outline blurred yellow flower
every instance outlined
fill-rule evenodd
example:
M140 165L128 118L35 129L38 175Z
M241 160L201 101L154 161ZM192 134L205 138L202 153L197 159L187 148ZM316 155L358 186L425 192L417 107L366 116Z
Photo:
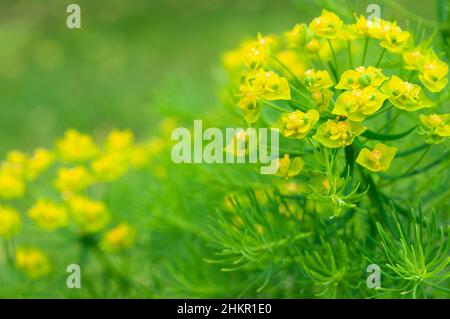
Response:
M82 134L75 130L71 129L67 131L62 139L57 140L56 147L60 156L63 161L71 162L75 162L86 161L91 159L95 157L98 153L98 148L91 137L88 135Z
M283 50L278 53L276 57L280 61L291 70L293 74L299 77L303 75L306 69L306 63L304 59L297 52L293 50Z
M338 115L347 116L350 120L359 122L364 120L366 116L374 113L380 109L387 97L377 89L373 87L366 87L363 89L359 89L342 93L337 99L332 113Z
M341 89L350 90L359 89L370 86L377 88L386 80L388 79L381 71L381 69L370 66L366 69L363 65L353 70L348 70L344 72L341 76L339 83L334 87L337 89Z
M27 158L26 154L20 151L15 150L7 153L6 160L1 163L1 167L0 168L2 172L4 172L20 177L24 176L26 172Z
M405 69L414 70L420 70L424 62L425 58L426 55L429 50L424 43L422 43L418 46L407 50L403 53L403 60L405 65Z
M278 163L278 170L276 174L278 176L284 177L287 178L295 176L299 174L302 170L304 165L303 160L299 157L295 157L295 158L291 160L288 154L285 154L283 158L276 159L272 160Z
M61 192L66 193L75 193L83 191L94 183L94 179L92 175L85 167L81 166L76 166L72 168L61 168L58 170L57 177L54 183L55 188Z
M75 223L80 227L82 232L89 233L94 233L99 231L103 229L108 223L110 219L110 215L104 203L92 200L86 197L78 196L73 196L68 199L68 204L70 208L72 217Z
M334 93L329 89L319 89L319 90L311 92L311 97L314 102L314 103L318 108L321 111L328 110L329 105L331 100L332 100Z
M269 58L270 54L270 47L265 42L255 41L251 41L243 45L242 52L242 61L245 66L250 69L256 70L265 66Z
M68 220L68 214L66 209L61 205L59 205L51 201L43 199L39 199L28 211L28 215L31 219L35 221L38 226L44 229L49 230L55 230L62 227L66 227Z
M21 218L19 213L13 208L4 206L0 206L0 237L4 238L9 239L19 232L21 225Z
M381 91L387 95L390 102L395 106L400 109L408 111L414 111L419 109L431 107L432 105L432 101L428 99L428 98L419 85L413 84L402 80L398 77L394 75L390 80L383 84Z
M419 116L422 123L422 128L424 132L427 136L425 141L430 144L436 144L442 142L445 138L450 137L450 114L438 114L422 115Z
M302 139L308 134L318 121L320 116L318 111L314 110L310 110L305 113L298 110L290 113L285 113L281 115L279 119L275 125L275 127L280 129L281 134L282 134L286 137L291 138Z
M150 154L148 148L144 145L135 145L131 150L129 154L129 158L130 166L134 168L141 168L147 165L150 160Z
M11 199L19 198L23 196L25 192L25 184L23 180L19 177L7 172L0 171L0 199L10 200Z
M310 91L316 91L320 89L328 88L333 86L333 82L330 77L328 71L316 71L312 69L310 69L305 72L303 81L306 88Z
M121 131L117 130L112 130L114 131L111 131L107 138L106 143L106 149L109 151L125 151L132 147L132 146L134 142L134 135L132 131L130 130L125 130Z
M429 91L434 92L439 92L444 89L448 82L447 76L448 72L448 65L437 57L437 55L431 50L425 57L422 65L420 69L419 79L425 86Z
M376 19L370 23L368 30L369 33L373 38L381 40L379 45L391 52L399 54L403 52L408 44L409 40L411 36L409 32L403 30L398 26L396 22L389 22L382 19Z
M247 123L254 123L259 117L261 110L261 106L258 100L260 94L260 88L255 87L247 84L242 84L240 87L239 100L237 104L238 107L243 110L243 116Z
M315 140L327 147L331 148L335 148L347 146L352 144L355 137L359 135L364 132L367 128L360 124L352 122L348 120L342 121L337 121L329 120L318 127L316 134L313 137Z
M314 34L318 36L331 39L336 37L337 32L341 29L343 25L343 21L334 13L330 12L326 10L323 10L320 16L312 20L309 27Z
M252 81L252 85L256 88L261 89L261 99L272 101L273 100L290 100L290 90L288 81L284 78L280 76L272 71L263 71L261 70L256 73L254 80Z
M296 24L293 28L293 29L289 31L284 33L286 38L287 46L290 48L296 48L305 46L313 37L313 35L311 31L306 24L302 23L303 24Z
M51 166L54 161L54 155L52 152L42 148L37 148L34 152L31 158L28 159L27 166L27 178L32 181L36 179L40 174Z
M100 244L103 250L110 252L116 252L124 250L130 247L134 244L135 238L135 231L129 224L123 223L116 227L106 232L103 236Z
M110 152L104 154L92 163L92 169L99 180L111 182L121 177L126 173L128 169L128 163L127 158L129 150L127 153L119 152Z
M371 171L376 172L382 172L387 171L396 153L397 148L388 146L381 143L377 143L372 151L367 148L363 148L360 152L356 160L357 163Z
M31 248L17 248L15 255L15 259L16 267L23 272L32 279L36 279L46 275L50 272L50 264L48 258L44 253L39 250Z

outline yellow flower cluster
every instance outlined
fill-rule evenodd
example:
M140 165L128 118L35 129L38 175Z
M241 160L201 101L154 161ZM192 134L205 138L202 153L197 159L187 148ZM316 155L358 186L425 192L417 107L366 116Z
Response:
M39 278L46 275L50 272L50 264L47 255L41 251L33 248L19 248L16 250L15 259L16 267L21 270L31 278L34 279Z
M8 207L4 207L0 206L0 237L4 238L9 239L15 235L20 229L21 225L21 218L18 212L14 208Z
M123 223L105 233L102 239L101 244L102 249L108 252L118 252L128 248L132 246L134 242L135 238L135 230L129 224Z
M271 108L281 113L275 121L271 119L272 124L286 138L310 141L310 137L327 148L341 148L351 145L360 134L373 136L372 132L364 133L369 125L364 122L386 111L403 111L414 112L440 104L439 97L432 97L433 93L440 92L447 86L448 65L432 50L430 42L425 42L415 45L413 34L402 29L395 21L391 22L378 18L367 19L359 15L353 23L347 24L335 13L323 10L320 16L313 19L309 24L299 23L281 36L273 35L265 37L258 35L256 40L248 41L236 50L227 53L224 60L233 82L239 84L236 103L248 124L255 126L266 108ZM387 170L395 154L395 148L382 144L376 144L373 149L362 148L356 162L372 171L381 172ZM448 118L446 114L419 115L426 143L440 143L449 135ZM288 157L278 159L280 166L278 175L287 177L296 175L301 171L297 156L294 169L289 168L295 163ZM377 61L372 64L366 64L367 48L370 41L379 44ZM384 55L396 62L401 56L403 63L399 63L402 71L396 74L391 67L381 67ZM355 68L353 64L354 56L362 56L362 63ZM260 122L264 125L273 113L266 113ZM343 70L341 63L352 67ZM344 59L337 59L344 54L349 55ZM363 40L363 48L359 39Z
M68 222L68 214L66 208L51 201L42 199L39 199L34 205L34 206L29 209L28 214L29 217L36 222L37 225L45 229L50 230L55 230L62 227L66 226Z

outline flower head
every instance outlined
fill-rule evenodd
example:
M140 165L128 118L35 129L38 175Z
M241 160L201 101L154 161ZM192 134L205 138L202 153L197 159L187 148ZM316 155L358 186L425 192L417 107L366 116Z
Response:
M384 84L381 89L383 93L387 95L390 102L395 106L400 109L408 111L413 111L424 108L431 107L433 103L428 98L419 85L413 84L402 80L398 77L394 75L391 79Z
M132 246L134 242L135 238L135 231L129 224L123 223L105 233L102 239L100 244L103 249L108 252L117 252L128 248Z
M295 158L291 160L288 154L285 154L283 158L273 159L273 161L276 161L278 165L278 170L276 174L278 176L284 177L287 178L295 176L299 174L302 170L304 165L303 160L299 157L295 157Z
M81 166L76 166L72 168L61 168L58 170L57 177L54 183L55 188L61 192L66 193L76 193L80 192L84 190L93 184L94 180L92 175L85 167Z
M425 86L429 91L434 92L439 92L444 89L448 82L447 76L448 72L448 65L437 57L437 55L433 51L429 51L431 52L425 56L423 63L420 69L419 79Z
M328 71L316 71L312 69L310 69L305 72L303 81L306 88L310 91L316 91L320 89L328 88L333 86L333 82L330 77Z
M15 259L15 263L17 268L22 271L28 276L33 279L36 279L46 275L50 272L50 264L47 256L41 251L36 249L28 248L20 248L16 250Z
M359 66L354 70L348 70L344 72L341 76L339 83L335 86L337 89L341 89L350 90L359 89L370 86L376 88L380 86L384 81L388 79L381 71L382 70L371 66L367 68L363 66Z
M318 111L314 110L310 110L305 113L298 110L291 113L285 113L281 115L279 119L275 125L275 127L279 128L281 133L286 137L291 138L302 139L308 134L318 121L320 116Z
M336 35L341 29L343 25L343 21L334 13L330 12L326 10L323 10L320 16L312 20L309 27L314 34L318 36L331 39L336 37Z
M13 208L4 206L0 206L0 237L8 239L14 236L20 229L21 225L21 221L20 214Z
M91 159L95 157L98 153L98 148L91 137L88 135L82 134L72 129L66 132L63 138L58 140L56 143L56 147L62 160L69 162L77 162L86 161Z
M23 180L19 177L8 172L2 172L0 169L0 198L8 200L22 197L25 192L25 184Z
M42 148L39 148L34 151L33 156L28 159L27 166L27 178L33 181L54 162L55 157L53 152L47 150Z
M62 227L66 226L68 221L68 215L67 211L64 207L53 202L48 200L40 199L30 208L28 212L28 216L37 223L37 225L47 230L55 230Z
M302 23L303 24L296 24L293 29L285 33L286 40L289 48L293 48L302 47L306 45L313 37L313 35L311 31L308 27L307 25Z
M127 172L129 167L128 162L128 155L132 153L130 150L125 153L121 152L108 152L103 155L94 161L91 165L94 172L97 178L102 181L112 182L123 176Z
M423 132L426 136L425 141L430 144L437 144L443 141L445 138L450 137L450 114L438 114L422 115L422 113L419 117L422 124L422 128Z
M89 233L93 233L97 232L101 230L106 226L110 219L110 215L106 207L102 202L94 201L86 197L78 196L74 196L69 198L68 202L74 222L80 227L82 232Z
M423 43L418 46L407 50L403 53L403 60L405 65L405 69L414 70L420 70L424 62L426 56L429 50L424 43Z
M381 143L377 143L372 151L367 148L362 149L359 154L356 160L357 163L373 172L382 172L387 171L395 155L397 148L388 146Z
M125 151L131 148L134 142L134 135L132 131L128 130L118 131L120 130L115 130L111 131L107 138L106 143L106 149L109 151Z
M272 71L261 71L257 72L252 83L253 86L261 90L261 99L272 101L273 100L290 100L290 90L288 81L284 78L280 76Z
M348 117L350 120L359 122L364 120L366 116L374 113L380 109L387 97L377 89L370 86L363 89L359 89L342 93L337 99L332 114L342 115Z
M376 19L369 24L368 31L369 35L376 39L382 40L379 45L391 52L399 54L403 52L405 49L411 36L409 32L403 30L398 26L396 22L389 22L382 19Z
M348 120L342 121L337 121L329 120L318 127L316 134L312 137L325 146L331 148L335 148L347 146L352 144L355 137L359 135L365 131L366 127Z

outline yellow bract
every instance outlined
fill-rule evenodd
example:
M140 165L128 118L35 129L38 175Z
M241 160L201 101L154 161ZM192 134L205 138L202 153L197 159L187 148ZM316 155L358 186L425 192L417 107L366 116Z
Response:
M333 86L333 82L330 77L328 71L321 71L323 70L316 71L312 69L310 69L305 72L303 81L306 88L310 91L316 91L320 89L328 88Z
M88 198L80 196L69 197L68 204L71 210L71 214L75 223L80 227L82 232L93 233L97 232L101 230L106 226L110 219L110 215L105 205L101 202L94 201Z
M19 232L21 225L21 221L20 214L14 209L10 207L0 206L0 237L4 238L9 239Z
M429 51L431 52L425 56L423 63L420 69L419 79L425 86L429 91L434 92L438 92L442 91L448 82L447 76L448 72L448 65L437 57L433 51Z
M425 48L427 47L423 43L418 46L407 50L403 53L403 60L405 64L405 69L413 70L417 70L421 69L429 49Z
M291 160L288 154L285 154L283 158L275 159L273 161L277 162L278 168L276 175L279 176L287 178L295 176L299 174L302 170L304 165L303 160L299 157L295 157L295 158Z
M365 131L367 128L359 124L347 120L343 121L337 121L329 120L318 127L316 134L313 137L314 139L323 145L330 148L335 148L347 146L352 144L355 137L359 135Z
M332 100L334 93L329 89L319 89L319 90L311 92L311 97L315 104L317 106L320 111L328 110L329 105L331 100Z
M413 111L424 108L431 107L433 103L428 98L419 85L413 84L402 80L398 77L394 75L394 76L382 86L382 92L386 94L390 102L395 106L400 109L408 111Z
M281 133L286 137L291 138L302 139L308 134L318 121L320 116L318 111L314 110L310 110L305 113L298 110L291 113L285 113L281 115L279 119L275 125L276 128L279 128Z
M53 202L48 200L43 199L39 199L34 205L34 206L30 208L28 212L28 216L37 223L37 225L47 230L55 230L62 227L66 227L68 220L68 215L67 211L64 207Z
M369 35L376 39L380 39L380 46L384 47L390 52L398 54L403 52L408 44L409 40L411 36L409 32L403 30L398 26L396 22L389 22L382 19L375 19L371 21L368 27L368 31Z
M376 172L382 172L387 171L396 153L397 149L398 148L386 146L385 144L377 143L372 151L367 148L362 149L359 154L356 160L357 163L371 171Z
M293 48L302 47L306 45L313 37L313 33L309 29L306 24L302 23L303 24L296 24L292 30L285 33L286 40L289 48Z
M0 199L5 199L7 200L12 199L19 198L23 196L25 192L25 184L23 180L19 177L10 173L0 171Z
M132 246L134 242L135 238L135 231L129 224L123 223L105 233L102 239L100 244L103 250L110 252L117 252L128 248Z
M323 10L320 16L312 20L309 26L312 32L316 35L322 37L331 39L336 37L336 35L343 25L343 21L334 13L330 12L326 10Z
M92 175L85 167L81 166L77 166L72 168L60 168L58 171L56 180L54 181L54 185L56 189L63 193L76 193L84 190L93 184L94 180Z
M450 114L436 114L424 115L420 114L420 120L423 125L423 131L427 136L425 141L430 144L437 144L443 141L445 138L450 137Z
M381 69L370 66L366 69L363 65L353 70L348 70L344 72L341 76L339 83L334 88L341 89L350 90L359 89L370 86L377 88L386 80L388 79L381 71Z
M350 120L359 122L364 120L366 116L374 113L380 109L387 97L377 89L373 87L366 87L363 89L359 89L342 93L337 99L332 113L338 115L347 116Z
M86 161L91 159L95 157L98 153L98 148L91 137L88 135L82 134L72 129L65 132L64 137L56 142L56 147L62 160L69 162L75 162Z
M46 275L50 272L50 265L49 261L47 257L44 253L39 250L35 249L30 249L20 248L16 250L15 259L16 267L23 272L32 279L36 279Z

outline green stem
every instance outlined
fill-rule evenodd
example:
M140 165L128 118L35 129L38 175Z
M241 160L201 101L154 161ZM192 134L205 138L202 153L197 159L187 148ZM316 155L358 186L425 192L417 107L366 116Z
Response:
M369 39L367 36L365 39L363 54L362 57L361 65L364 66L367 54L368 49Z
M348 55L349 59L350 69L353 69L353 63L352 50L351 41L347 41L347 47Z
M377 62L376 63L375 67L377 67L378 68L385 54L386 50L384 47L379 57Z
M327 39L328 44L332 53L334 66L336 73L336 77L339 74L337 60L335 52L330 39ZM336 80L338 80L337 78Z
M290 110L286 110L274 104L267 101L265 101L262 103L270 107L275 110L286 113L292 112Z

